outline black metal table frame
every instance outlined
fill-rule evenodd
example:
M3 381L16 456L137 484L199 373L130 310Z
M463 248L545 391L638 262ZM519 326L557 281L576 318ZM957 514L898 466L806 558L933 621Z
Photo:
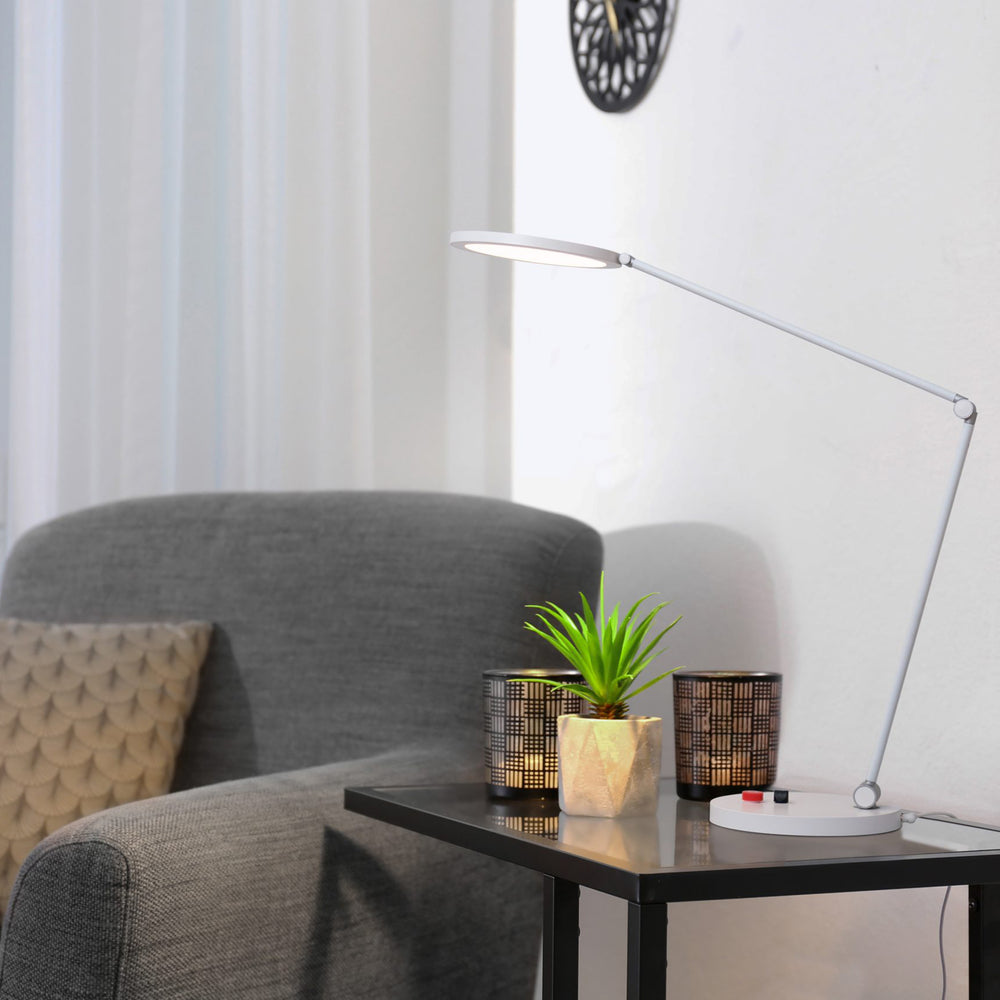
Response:
M544 1000L576 1000L578 995L580 886L584 886L627 900L627 1000L663 1000L666 994L668 903L675 902L968 885L969 927L969 1000L995 1000L1000 997L1000 851L971 851L898 857L853 858L708 869L674 869L639 873L557 850L539 838L516 836L417 809L384 796L392 789L350 788L345 791L346 809L543 873L544 877L542 975Z
M580 885L546 874L544 890L542 993L544 1000L575 1000L578 996L579 945L578 933ZM667 903L641 903L629 900L627 922L627 1000L661 999L666 996L667 942ZM1000 885L969 885L969 1000L994 1000L1000 996Z

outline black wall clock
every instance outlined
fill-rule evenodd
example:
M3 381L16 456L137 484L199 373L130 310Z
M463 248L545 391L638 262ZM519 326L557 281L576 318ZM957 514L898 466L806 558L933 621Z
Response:
M647 92L654 79L665 52L673 24L676 0L569 0L570 32L576 69L584 91L595 106L605 112L624 112L635 106Z

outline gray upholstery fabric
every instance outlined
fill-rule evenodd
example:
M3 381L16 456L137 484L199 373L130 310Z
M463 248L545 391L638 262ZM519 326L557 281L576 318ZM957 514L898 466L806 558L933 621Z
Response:
M341 808L344 785L481 778L479 673L492 666L536 663L547 651L521 627L527 602L574 602L576 590L594 593L600 566L600 538L580 522L500 501L428 493L209 494L124 502L61 518L25 536L7 563L0 615L66 621L199 618L217 623L175 785L184 790L78 820L44 841L28 858L15 885L0 945L0 1000L36 998L371 997L530 997L537 950L540 910L537 875L347 813Z
M523 628L524 605L544 598L577 604L576 591L590 585L600 548L599 536L579 522L502 501L437 494L344 492L291 494L212 494L121 502L62 517L25 535L9 558L0 605L0 615L63 622L81 621L195 619L215 622L213 644L202 670L198 699L188 725L174 788L370 755L445 730L470 749L478 744L480 670L510 664L531 665L554 654Z

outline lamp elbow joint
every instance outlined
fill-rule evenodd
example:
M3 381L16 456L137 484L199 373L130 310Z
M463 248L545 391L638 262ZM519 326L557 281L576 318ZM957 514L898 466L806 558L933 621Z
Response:
M975 424L978 413L977 408L973 402L967 398L959 395L954 399L954 412L957 417L967 423Z

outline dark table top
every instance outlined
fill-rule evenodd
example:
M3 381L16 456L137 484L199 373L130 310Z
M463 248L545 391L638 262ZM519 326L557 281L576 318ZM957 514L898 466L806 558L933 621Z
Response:
M1000 830L980 825L910 814L898 832L870 836L807 838L744 833L709 825L707 805L677 799L672 778L663 780L658 813L654 818L602 819L562 815L555 800L511 801L489 799L482 783L345 789L346 809L635 902L663 902L933 886L1000 883Z

